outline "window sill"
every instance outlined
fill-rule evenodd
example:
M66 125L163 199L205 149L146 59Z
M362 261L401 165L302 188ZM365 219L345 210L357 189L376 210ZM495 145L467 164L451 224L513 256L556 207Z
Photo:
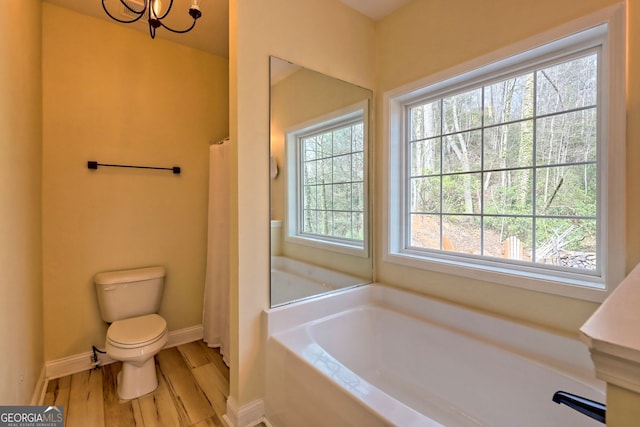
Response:
M418 269L457 276L529 290L594 302L603 302L609 293L603 284L595 281L582 280L517 270L517 269L502 268L486 265L481 265L450 260L430 258L409 253L397 252L384 254L383 260L390 263Z

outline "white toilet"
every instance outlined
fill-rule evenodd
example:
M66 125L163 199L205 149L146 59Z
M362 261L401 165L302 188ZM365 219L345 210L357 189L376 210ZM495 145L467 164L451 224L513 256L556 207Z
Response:
M161 266L97 273L94 278L102 320L110 324L107 333L105 348L109 357L122 363L122 368L117 379L117 392L120 399L133 399L153 391L158 386L154 357L164 346L168 339L167 325L165 319L158 315L164 285L165 269Z

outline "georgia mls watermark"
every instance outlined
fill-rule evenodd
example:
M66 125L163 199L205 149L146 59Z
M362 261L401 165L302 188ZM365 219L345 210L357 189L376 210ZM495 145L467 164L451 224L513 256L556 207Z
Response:
M0 427L64 427L64 413L63 406L0 406Z

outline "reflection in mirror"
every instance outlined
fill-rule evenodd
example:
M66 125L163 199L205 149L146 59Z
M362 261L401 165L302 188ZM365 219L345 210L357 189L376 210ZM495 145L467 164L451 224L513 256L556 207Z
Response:
M368 145L371 91L271 56L270 62L271 82L270 102L271 176L271 307L370 282L372 278L372 258L369 240Z

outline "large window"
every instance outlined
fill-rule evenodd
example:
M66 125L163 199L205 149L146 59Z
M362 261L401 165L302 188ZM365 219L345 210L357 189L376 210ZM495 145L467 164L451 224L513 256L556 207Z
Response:
M352 107L332 113L298 127L287 134L287 145L288 167L295 172L288 175L288 203L289 219L287 238L302 244L325 247L344 252L361 255L365 254L366 222L366 155L365 151L366 129L366 104L359 104Z
M514 275L525 278L526 286L546 290L560 283L596 290L606 288L607 272L611 272L612 218L621 216L607 191L621 176L609 167L612 154L625 140L616 140L609 118L611 103L611 55L607 47L607 25L602 25L557 41L391 98L391 134L389 172L390 217L387 260L433 269L512 284Z
M590 50L575 57L563 58L529 72L460 92L449 93L435 100L429 99L407 108L406 114L409 121L405 156L411 161L407 171L409 248L431 249L549 265L560 268L597 271L599 267L597 174L598 120L598 50Z

